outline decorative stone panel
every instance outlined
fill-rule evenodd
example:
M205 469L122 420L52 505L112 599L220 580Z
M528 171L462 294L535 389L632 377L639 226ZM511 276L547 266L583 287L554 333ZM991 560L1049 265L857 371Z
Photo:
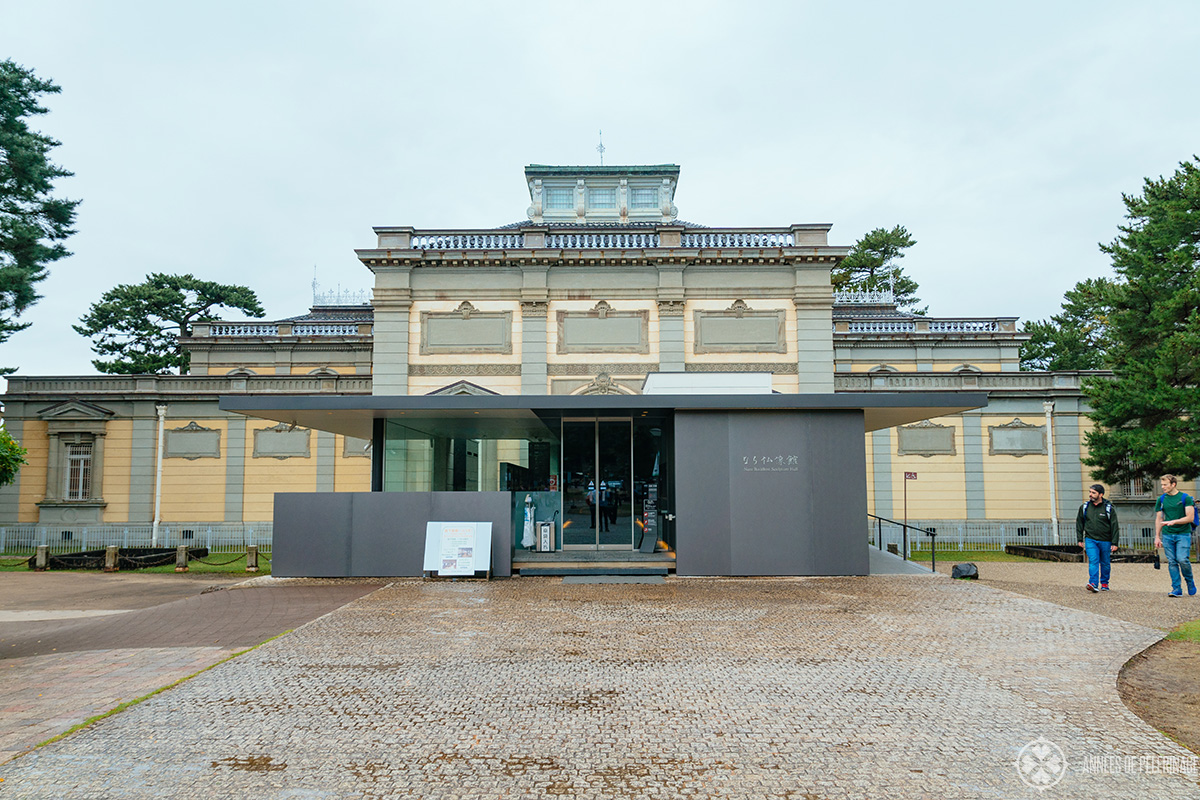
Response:
M202 458L220 458L220 431L200 426L194 419L185 426L165 431L165 448L164 457L169 458L180 458L191 460Z
M649 353L649 314L648 310L614 311L606 301L600 301L591 311L558 311L557 316L557 353L562 354L585 353Z
M1017 457L1028 455L1045 455L1047 451L1045 426L1030 425L1015 418L1009 423L996 426L988 426L989 436L989 455L1011 455Z
M343 458L362 457L371 458L371 440L357 437L343 436Z
M716 353L761 353L765 352L786 353L788 349L785 333L786 312L782 310L751 311L744 301L737 300L730 308L723 311L711 310L698 310L694 312L694 350L695 354Z
M448 354L512 354L512 312L480 312L465 300L453 313L421 311L420 355Z
M937 455L956 455L955 430L953 426L940 425L928 420L924 420L915 424L898 428L898 454L931 457Z
M283 459L295 457L307 458L311 457L310 442L311 430L295 428L285 423L281 423L273 427L254 431L254 446L252 456L256 458L270 458Z

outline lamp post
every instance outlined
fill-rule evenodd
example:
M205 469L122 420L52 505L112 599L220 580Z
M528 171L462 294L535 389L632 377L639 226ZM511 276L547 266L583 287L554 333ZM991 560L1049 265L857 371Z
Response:
M167 410L167 405L161 402L156 404L157 424L156 478L155 487L155 502L152 532L152 547L158 547L158 531L160 522L162 470L163 460L165 415Z

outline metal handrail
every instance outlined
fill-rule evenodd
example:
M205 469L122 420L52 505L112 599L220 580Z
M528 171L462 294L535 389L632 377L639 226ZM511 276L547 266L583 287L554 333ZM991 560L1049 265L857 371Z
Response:
M878 549L882 550L882 521L901 526L903 535L903 560L908 561L908 528L920 531L935 540L931 543L931 568L936 573L936 538L937 534L935 530L921 528L917 526L868 513L868 517L877 520L877 537Z

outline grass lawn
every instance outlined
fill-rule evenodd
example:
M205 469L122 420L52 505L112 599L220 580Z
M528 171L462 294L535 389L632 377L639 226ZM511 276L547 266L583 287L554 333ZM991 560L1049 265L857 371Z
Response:
M204 559L208 564L193 560L189 562L189 573L245 573L246 559L245 554L227 553L211 554ZM5 556L0 558L0 572L29 571L27 556L15 557ZM134 570L123 570L126 574L137 573L174 574L174 562L165 565ZM271 570L269 563L260 550L259 567L258 575L271 575ZM57 572L95 572L98 570L53 570Z
M950 549L945 550L939 549L937 553L937 560L944 563L959 562L1032 562L1048 563L1041 560L1009 554L1003 551L978 551ZM929 550L919 550L912 553L911 560L927 562L931 560L931 554Z
M1171 640L1195 642L1200 642L1200 620L1196 620L1179 625L1167 635L1166 639Z

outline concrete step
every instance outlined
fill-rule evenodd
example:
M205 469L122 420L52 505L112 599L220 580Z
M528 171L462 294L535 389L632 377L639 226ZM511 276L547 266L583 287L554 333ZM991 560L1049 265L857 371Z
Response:
M667 576L669 571L666 567L642 567L618 566L606 567L593 564L582 566L577 564L569 565L554 565L522 566L518 568L514 563L514 571L523 576Z

